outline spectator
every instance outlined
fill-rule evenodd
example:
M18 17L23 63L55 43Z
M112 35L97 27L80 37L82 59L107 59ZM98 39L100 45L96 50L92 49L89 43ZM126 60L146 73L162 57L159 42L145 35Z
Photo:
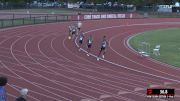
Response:
M18 101L26 101L26 99L22 97L19 97L15 100Z
M15 100L17 101L26 101L26 97L28 92L28 89L27 88L23 88L20 92L20 95L22 95Z
M7 101L7 95L6 90L4 86L7 84L8 80L6 77L2 76L0 76L0 101Z

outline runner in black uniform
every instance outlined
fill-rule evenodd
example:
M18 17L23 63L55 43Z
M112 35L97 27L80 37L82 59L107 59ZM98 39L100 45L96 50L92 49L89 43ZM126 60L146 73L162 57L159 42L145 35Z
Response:
M70 40L72 36L72 25L70 25L69 28L69 32L68 39Z
M83 43L84 38L84 34L81 32L79 38L79 51L81 51L81 47Z
M77 27L73 26L72 31L72 39L74 39L76 35L76 28Z
M88 57L92 46L93 41L93 37L90 35L87 42L87 55Z
M102 57L103 59L106 52L106 49L108 45L108 43L106 39L106 36L104 36L102 41L101 44L100 52L99 53L97 59L99 61L101 53L103 52Z

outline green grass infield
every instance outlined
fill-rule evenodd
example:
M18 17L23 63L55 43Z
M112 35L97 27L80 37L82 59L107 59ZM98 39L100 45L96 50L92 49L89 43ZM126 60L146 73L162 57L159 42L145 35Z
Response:
M138 51L140 49L142 49L147 52L150 53L150 57L157 60L167 64L174 65L172 66L179 67L180 69L180 29L176 28L172 28L174 29L165 29L157 30L149 32L146 32L138 35L132 38L131 39L129 42L132 48L133 48ZM160 45L160 55L156 56L157 55L153 54L153 49L154 49L156 45ZM149 44L150 45L142 45L141 42L145 42Z

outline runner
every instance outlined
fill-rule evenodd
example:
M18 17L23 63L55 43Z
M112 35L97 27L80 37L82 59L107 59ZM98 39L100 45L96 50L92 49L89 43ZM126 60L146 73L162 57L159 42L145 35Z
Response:
M103 41L102 39L100 51L97 58L97 61L99 61L101 53L103 53L102 56L102 58L105 58L106 48L107 50L108 43L106 39L106 36L103 36Z
M87 42L87 56L89 56L89 52L90 53L93 41L93 39L92 35L90 35Z
M2 76L0 76L0 101L7 101L7 95L5 87L8 81L8 79L6 77Z
M76 26L73 26L72 29L72 33L71 36L73 40L76 36L77 34Z
M70 25L69 28L69 32L68 39L70 40L72 36L72 25Z
M84 37L84 35L81 31L79 38L79 51L81 51L81 48L83 43Z
M82 26L82 22L78 21L77 26L79 32Z

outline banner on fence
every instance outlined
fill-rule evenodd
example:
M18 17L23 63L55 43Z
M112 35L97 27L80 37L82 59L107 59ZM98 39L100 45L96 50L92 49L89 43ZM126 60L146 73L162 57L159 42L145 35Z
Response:
M84 20L98 19L111 19L122 18L132 18L133 15L131 14L91 14L93 15L84 15ZM130 15L132 16L130 17L129 15Z

